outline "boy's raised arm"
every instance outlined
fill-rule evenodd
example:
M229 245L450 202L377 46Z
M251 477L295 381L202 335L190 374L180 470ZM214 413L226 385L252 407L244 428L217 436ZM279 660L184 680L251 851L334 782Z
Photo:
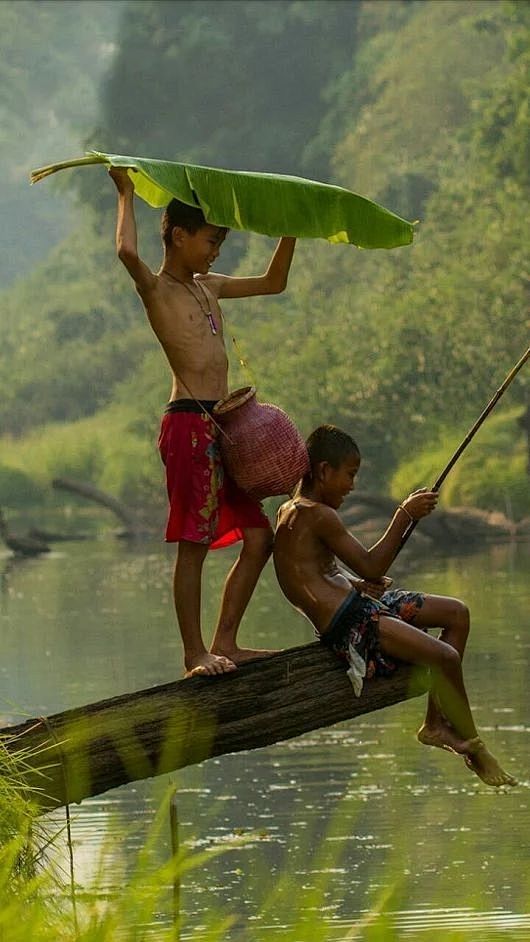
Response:
M260 276L248 277L236 277L214 274L207 276L208 281L212 283L219 298L238 298L281 293L285 289L296 243L296 239L291 237L284 237L279 240L268 267L266 273Z
M137 230L134 209L134 186L125 169L110 167L109 173L118 191L118 204L116 234L116 247L118 256L133 279L140 294L146 293L153 289L157 282L157 278L144 262L139 258L137 244Z

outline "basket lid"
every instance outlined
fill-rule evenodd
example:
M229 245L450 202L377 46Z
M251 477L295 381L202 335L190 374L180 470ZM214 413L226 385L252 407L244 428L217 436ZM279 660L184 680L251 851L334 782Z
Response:
M236 390L220 401L217 404L213 409L213 413L220 416L232 411L242 406L255 396L256 392L256 387L252 386L247 386Z

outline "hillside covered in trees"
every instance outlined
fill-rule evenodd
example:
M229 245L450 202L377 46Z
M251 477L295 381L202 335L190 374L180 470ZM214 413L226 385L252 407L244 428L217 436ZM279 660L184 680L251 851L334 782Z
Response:
M287 291L279 297L224 303L230 338L234 333L261 396L285 408L305 433L325 420L338 423L353 432L365 457L363 487L401 492L430 480L528 344L530 281L528 200L530 193L530 2L505 0L321 0L240 0L181 2L122 1L108 6L112 45L100 87L93 89L78 147L191 161L224 167L294 173L344 185L419 223L412 247L370 252L318 242L299 242ZM62 203L74 208L70 234L53 248L3 292L0 325L0 504L43 499L52 476L69 474L102 486L131 502L149 504L164 499L154 440L170 381L163 356L146 325L140 303L114 255L114 189L101 168L87 168L31 189L32 206L44 199L52 220ZM481 505L528 516L527 441L520 421L529 400L529 370L516 381L494 427L473 445L474 452L455 473L448 500ZM231 233L216 268L245 274L261 271L273 247L267 238ZM139 206L140 250L154 268L160 260L159 214ZM72 155L71 136L65 152L47 131L40 154L35 140L31 149L34 166ZM5 70L3 108L18 100L21 75ZM69 50L72 40L67 27L49 43L60 42L67 76L77 75ZM46 94L66 123L70 112L55 85ZM232 387L250 381L232 351ZM20 61L25 61L23 32L13 31ZM0 7L0 21L15 14L20 4ZM85 55L89 56L96 36L87 32ZM74 4L86 16L92 3Z

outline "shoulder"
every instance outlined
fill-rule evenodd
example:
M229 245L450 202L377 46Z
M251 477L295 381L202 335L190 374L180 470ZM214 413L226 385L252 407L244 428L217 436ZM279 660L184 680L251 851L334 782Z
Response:
M306 530L314 531L317 536L324 534L328 531L336 532L338 528L344 529L342 522L334 509L322 503L303 497L298 497L287 501L281 505L277 512L277 525L288 524L291 530L298 520Z
M143 286L136 283L135 287L144 305L147 310L171 310L172 313L178 314L181 309L185 307L186 299L180 289L180 286L169 282L158 273L153 275L153 278L148 285Z
M333 542L347 532L345 527L337 511L328 505L320 503L315 503L312 518L312 527L317 537L325 543Z
M221 297L224 283L226 282L227 276L217 273L210 273L206 275L196 275L195 280L212 293L217 298Z
M163 294L164 288L163 282L157 274L150 272L150 277L146 275L145 276L134 280L134 286L136 291L142 300L146 304L157 296Z

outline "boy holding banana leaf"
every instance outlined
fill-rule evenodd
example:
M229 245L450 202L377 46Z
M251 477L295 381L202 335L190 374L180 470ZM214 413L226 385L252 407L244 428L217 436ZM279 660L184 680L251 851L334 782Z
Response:
M116 241L118 255L135 284L150 323L166 355L173 376L171 397L162 421L159 445L166 472L170 509L165 540L179 543L174 576L174 602L184 647L186 675L226 673L234 670L239 662L271 652L238 648L235 637L242 617L272 546L272 530L260 505L246 496L222 470L217 439L217 429L211 413L214 405L228 394L227 371L228 367L219 299L275 294L285 289L296 241L290 237L280 239L265 275L243 278L210 273L228 230L207 223L201 210L173 199L164 213L162 224L164 259L156 275L138 256L133 184L126 169L110 168L109 173L118 190L118 211ZM203 642L200 623L202 567L208 551L243 539L243 548L226 581L216 631L209 652Z

